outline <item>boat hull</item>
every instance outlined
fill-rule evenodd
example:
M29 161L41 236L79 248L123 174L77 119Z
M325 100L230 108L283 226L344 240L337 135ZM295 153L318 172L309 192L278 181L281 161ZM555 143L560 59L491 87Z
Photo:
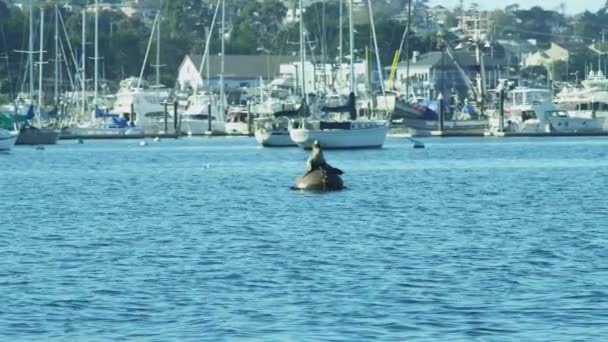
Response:
M0 129L0 151L10 151L15 144L18 138L18 133Z
M290 130L290 138L299 146L306 149L310 149L315 140L318 140L323 149L350 149L373 148L381 148L385 142L388 131L388 124L381 124L366 128L350 129L320 129L294 128Z
M181 126L181 131L189 135L209 135L209 124L207 120L197 120L183 119L182 117ZM226 128L224 122L218 121L212 121L211 126L211 133L225 134Z
M261 129L257 129L255 132L256 141L265 147L290 147L297 146L293 141L290 136L290 132L285 130L281 131L269 130Z
M80 138L90 139L97 138L101 138L127 137L144 137L144 131L138 127L111 128L113 127L96 127L92 126L90 127L72 127L62 130L61 135L61 139Z
M443 132L447 132L475 134L482 134L489 129L489 120L444 120ZM431 132L440 130L440 125L438 121L434 120L429 121L425 120L405 118L403 121L404 126L416 135L431 135Z
M249 127L247 123L239 122L226 122L225 125L225 130L227 134L232 135L249 135Z
M60 132L56 130L45 128L40 128L26 127L21 129L17 138L16 145L52 145L57 144L58 140L59 140Z

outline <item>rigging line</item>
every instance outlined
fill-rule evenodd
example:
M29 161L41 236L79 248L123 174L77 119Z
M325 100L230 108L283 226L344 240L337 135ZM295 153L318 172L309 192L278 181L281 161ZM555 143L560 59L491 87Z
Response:
M60 21L62 25L62 29L65 37L66 43L67 41L68 50L70 53L72 60L73 63L75 67L75 71L79 69L79 64L76 59L73 48L72 48L65 24L62 13L61 14L61 11L58 12ZM77 77L76 78L77 80L81 78L81 77L80 73L77 73ZM67 60L66 58L66 62L67 64Z

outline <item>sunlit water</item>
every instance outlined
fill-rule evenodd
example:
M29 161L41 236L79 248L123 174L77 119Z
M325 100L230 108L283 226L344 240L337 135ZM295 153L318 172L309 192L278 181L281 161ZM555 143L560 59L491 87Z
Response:
M290 191L294 178L304 170L307 153L297 148L261 149L249 138L191 138L139 145L139 140L67 142L41 150L22 146L0 157L0 339L5 340L134 340L141 341L194 340L332 341L477 340L605 340L608 332L608 138L523 139L425 139L426 149L416 150L408 140L390 139L382 150L326 151L327 161L345 171L346 191L322 194Z

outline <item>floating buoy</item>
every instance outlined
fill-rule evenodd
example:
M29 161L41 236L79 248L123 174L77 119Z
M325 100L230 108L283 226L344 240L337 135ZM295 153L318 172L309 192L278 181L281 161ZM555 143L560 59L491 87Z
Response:
M81 138L79 138L78 141L79 144L83 144L84 142L85 141Z
M154 140L156 142L160 142L160 138L159 137L155 137Z
M45 150L45 147L42 145L38 145L34 148L37 150Z
M146 146L149 144L145 141L142 141L138 144L141 146Z

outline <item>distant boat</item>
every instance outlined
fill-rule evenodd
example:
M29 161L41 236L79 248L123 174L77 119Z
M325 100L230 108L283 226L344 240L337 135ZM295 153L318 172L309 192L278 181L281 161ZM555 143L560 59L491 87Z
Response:
M242 135L249 135L249 124L248 119L250 116L250 114L245 106L229 106L227 111L225 125L225 130L227 134Z
M504 117L504 131L518 133L597 133L602 132L604 118L575 117L566 111L559 108L552 103L552 94L551 90L520 87L509 91L504 105L505 110ZM491 131L495 131L499 129L500 125L500 120L499 113L496 111L491 119Z
M36 127L30 124L30 122L34 116L34 112L33 105L30 105L23 121L23 123L19 129L19 135L16 142L16 145L52 145L57 144L60 135L59 131L54 129L41 127Z
M188 101L188 106L186 110L181 113L181 127L182 131L190 135L219 134L223 134L226 132L224 119L221 110L221 106L219 105L220 97L210 92L202 92L191 96Z
M437 131L442 130L438 113L438 103L435 101L418 101L414 103L409 103L401 98L396 98L393 113L393 123L402 124L416 135L428 135L433 131ZM467 115L467 119L456 119L444 120L443 127L443 132L464 133L477 133L482 134L488 129L489 125L488 120L479 118L472 107L467 104L461 110L463 116Z
M255 119L255 135L256 141L265 147L286 147L297 146L295 142L291 139L289 130L290 122L289 117L294 117L298 115L299 109L294 110L286 110L277 112L272 116L259 118Z
M354 59L354 35L352 5L352 0L349 9L350 65L350 93L345 105L332 107L328 106L322 108L316 119L303 119L294 121L294 125L290 128L290 138L299 146L307 149L312 148L313 143L318 140L322 148L327 149L377 148L381 148L386 140L389 124L387 120L376 120L364 118L358 118L356 109ZM304 70L305 61L304 36L304 28L301 21L300 30L301 60L302 70ZM349 117L344 121L341 117L337 120L321 118L330 113L348 113ZM305 73L302 72L302 96L306 103L305 78ZM299 0L299 7L302 12L302 0Z
M12 132L2 128L0 128L0 151L10 151L15 144L18 136L18 132Z
M348 102L344 106L334 107L325 107L321 108L321 112L349 112L349 120L324 120L320 119L316 120L306 119L295 121L293 126L290 131L290 138L299 146L307 149L311 148L315 140L318 140L324 149L379 148L383 147L388 131L389 125L387 120L372 120L364 118L356 118L355 97L353 93L350 93Z

